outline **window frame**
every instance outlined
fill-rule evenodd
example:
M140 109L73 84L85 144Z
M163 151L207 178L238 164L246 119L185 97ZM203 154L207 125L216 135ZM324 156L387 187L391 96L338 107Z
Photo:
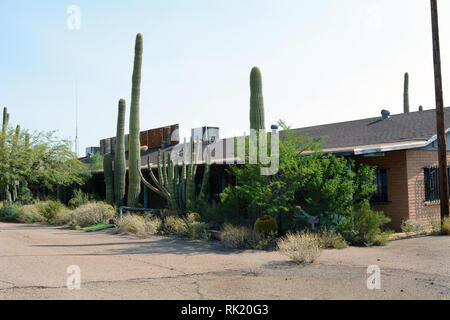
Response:
M375 171L374 182L377 186L377 190L374 192L372 194L370 201L373 204L384 204L389 202L388 181L388 169L382 168L376 168Z

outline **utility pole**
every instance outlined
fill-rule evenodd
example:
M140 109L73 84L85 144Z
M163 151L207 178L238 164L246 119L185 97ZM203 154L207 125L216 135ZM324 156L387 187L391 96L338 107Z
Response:
M431 6L432 27L433 47L434 68L435 82L436 114L437 127L438 147L439 168L440 176L440 200L441 220L449 216L449 186L448 181L446 135L444 107L442 88L441 61L440 56L439 30L438 23L438 17L437 0L431 0Z
M75 144L75 152L77 157L79 156L78 141L78 89L77 80L75 83L75 96L76 120L76 127Z

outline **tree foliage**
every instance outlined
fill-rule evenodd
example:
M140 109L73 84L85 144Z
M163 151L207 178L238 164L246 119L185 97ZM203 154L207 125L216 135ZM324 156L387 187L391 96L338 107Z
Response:
M260 216L268 214L277 218L281 231L295 229L297 223L295 217L305 212L314 217L322 217L333 214L345 216L351 213L353 209L359 207L369 200L371 194L375 189L373 178L373 169L364 165L356 168L354 163L344 158L321 152L322 139L315 139L308 136L300 136L280 121L284 130L280 139L279 150L279 170L277 174L272 176L264 176L260 174L261 164L232 165L228 171L235 179L235 184L227 187L221 195L220 209L228 222L251 225Z
M76 154L71 151L71 144L69 140L62 140L57 138L55 132L40 132L30 133L25 130L21 130L18 125L15 130L11 128L6 129L5 134L1 133L0 142L0 183L3 191L7 190L16 193L18 188L22 190L30 185L43 185L50 188L58 184L66 186L73 184L83 184L90 175L85 165L77 159ZM16 200L17 197L13 196L11 200Z

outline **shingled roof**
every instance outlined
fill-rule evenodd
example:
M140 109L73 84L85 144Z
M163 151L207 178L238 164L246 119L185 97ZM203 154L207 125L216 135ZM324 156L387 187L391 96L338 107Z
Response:
M303 135L307 134L311 137L316 138L320 138L324 137L322 150L329 152L347 154L356 154L373 153L394 150L409 149L425 147L436 135L436 114L435 109L392 115L384 120L381 116L377 117L352 121L308 127L304 128L292 129L299 135ZM158 150L160 148L152 148L141 154L142 166L145 167L147 162L148 157L153 166L156 166ZM226 155L226 140L232 140L233 138L220 140L212 144L211 147L216 150L224 148L223 155ZM450 107L446 107L445 113L446 128L450 128ZM163 149L166 153L171 152L174 146ZM203 150L207 147L203 144ZM283 136L282 130L279 135Z
M296 129L293 130L302 135L307 134L312 137L316 138L327 137L324 141L323 150L350 149L360 147L395 144L402 144L412 142L424 142L428 141L436 135L436 110L430 110L393 115L389 118L383 120L381 116L374 118L365 119ZM445 111L446 128L450 128L450 106Z

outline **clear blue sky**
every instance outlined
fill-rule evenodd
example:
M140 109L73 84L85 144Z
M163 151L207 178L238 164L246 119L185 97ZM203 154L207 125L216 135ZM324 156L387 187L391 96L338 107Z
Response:
M378 116L383 107L395 114L402 112L404 72L410 72L410 95L411 109L416 111L421 104L427 109L434 108L434 98L430 12L428 0L134 0L124 1L2 0L0 4L0 105L9 107L12 123L33 130L56 130L61 138L75 137L75 82L78 82L80 155L84 155L84 147L98 144L99 139L115 135L118 99L124 97L129 108L135 34L144 33L144 50L141 95L141 128L146 129L180 122L182 136L189 134L190 128L204 125L219 126L225 136L249 132L249 76L251 68L256 65L262 69L267 127L281 118L294 127L299 127ZM439 0L445 105L450 105L450 0ZM69 16L66 11L71 4L81 8L81 30L68 30L66 23Z

